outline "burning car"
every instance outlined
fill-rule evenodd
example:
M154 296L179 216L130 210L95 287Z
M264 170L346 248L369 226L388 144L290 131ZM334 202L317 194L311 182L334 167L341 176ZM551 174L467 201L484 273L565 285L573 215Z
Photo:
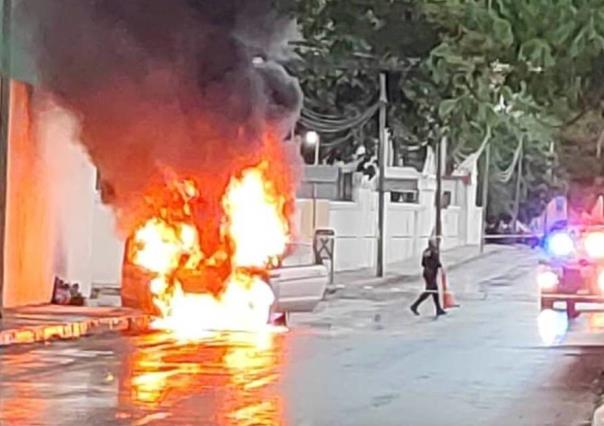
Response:
M576 303L604 303L604 225L590 225L588 226L569 226L554 230L547 235L544 241L544 252L545 256L540 262L537 278L537 283L539 288L541 309L552 309L555 302L565 302L568 316L572 318L577 317Z
M49 106L63 108L78 125L77 139L100 174L101 201L112 209L120 235L129 238L124 271L124 304L139 307L157 316L154 326L184 334L196 329L252 328L265 323L271 309L285 301L275 293L288 293L271 275L294 239L291 227L297 170L300 159L295 144L285 144L302 110L302 93L298 80L281 64L293 55L289 42L296 24L291 16L268 0L205 2L185 0L158 1L132 0L126 2L73 0L60 2L40 2L19 8L40 75L37 83L49 97Z
M274 317L288 312L312 310L322 298L328 279L327 268L322 265L311 265L303 267L280 268L281 259L286 255L291 238L290 211L288 207L288 193L279 190L279 186L271 179L269 163L263 162L233 176L222 197L220 225L217 230L218 237L213 239L204 234L212 232L195 220L197 210L204 212L204 201L197 190L198 184L190 180L180 180L171 185L173 195L154 205L153 214L140 224L127 241L124 259L122 283L122 302L124 306L140 309L155 316L154 327L171 331L178 336L186 338L218 330L231 330L244 331L261 329Z
M290 313L301 312L312 312L323 298L329 281L328 269L324 264L310 264L274 268L269 272L268 283L273 294L274 300L270 307L269 314L266 319L269 324L287 325ZM160 311L153 301L153 294L147 284L151 277L147 271L129 262L125 254L122 270L122 305L143 311L152 315L160 315ZM196 293L194 285L190 287L186 287L182 290ZM130 238L126 245L126 254L133 242Z

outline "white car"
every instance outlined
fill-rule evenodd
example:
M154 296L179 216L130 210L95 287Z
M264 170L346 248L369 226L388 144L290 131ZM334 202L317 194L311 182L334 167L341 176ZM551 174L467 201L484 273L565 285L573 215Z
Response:
M287 318L289 313L298 312L312 312L323 298L329 281L329 273L328 268L324 265L316 264L314 265L292 266L275 269L271 271L269 282L275 295L275 301L272 311L277 315L271 320L275 322L287 323Z

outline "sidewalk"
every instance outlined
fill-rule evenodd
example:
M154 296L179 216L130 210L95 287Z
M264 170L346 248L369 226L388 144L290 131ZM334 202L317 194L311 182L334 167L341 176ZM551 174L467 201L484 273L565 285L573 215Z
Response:
M375 268L366 268L358 270L335 272L334 283L331 287L330 293L335 293L339 290L347 288L362 287L376 287L389 284L410 282L420 280L422 271L421 266L421 259L419 256L398 262L386 266L384 277L376 277ZM478 246L463 246L441 252L441 261L446 270L453 270L461 266L478 258L492 256L502 251L504 246L492 245L486 245L484 253L481 254Z
M98 334L110 331L122 331L146 328L149 322L149 317L132 309L117 308L79 307L50 305L35 306L3 310L4 317L0 320L0 348L9 345L51 341L57 339L72 339L87 335Z

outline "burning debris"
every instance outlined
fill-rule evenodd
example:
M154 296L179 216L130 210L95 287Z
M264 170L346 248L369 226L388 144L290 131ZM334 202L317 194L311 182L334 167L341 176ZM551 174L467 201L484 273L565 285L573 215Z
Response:
M293 24L272 10L270 0L226 0L219 2L199 0L63 0L59 2L22 2L19 12L31 30L31 46L36 52L41 87L52 93L56 101L80 119L82 143L101 174L103 200L115 210L120 234L129 239L126 262L140 269L153 302L147 305L139 294L137 303L161 316L156 325L181 332L184 324L197 329L250 327L266 321L273 295L266 283L267 269L283 255L291 234L290 221L293 203L293 153L286 152L283 140L299 113L301 98L298 84L277 61L287 52L283 35L290 31Z

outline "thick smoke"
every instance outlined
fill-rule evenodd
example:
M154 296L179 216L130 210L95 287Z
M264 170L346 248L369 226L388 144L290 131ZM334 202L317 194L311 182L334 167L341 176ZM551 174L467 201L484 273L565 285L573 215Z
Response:
M58 102L78 116L81 124L81 140L103 178L103 198L114 207L123 230L131 229L144 194L154 185L163 185L167 173L196 177L200 182L203 195L214 210L231 173L242 165L255 161L262 144L262 136L269 130L281 138L289 130L299 111L301 98L298 83L276 62L286 54L284 35L291 32L291 22L272 11L268 0L41 0L22 2L18 12L30 28L30 47L35 50L41 86L52 93Z

